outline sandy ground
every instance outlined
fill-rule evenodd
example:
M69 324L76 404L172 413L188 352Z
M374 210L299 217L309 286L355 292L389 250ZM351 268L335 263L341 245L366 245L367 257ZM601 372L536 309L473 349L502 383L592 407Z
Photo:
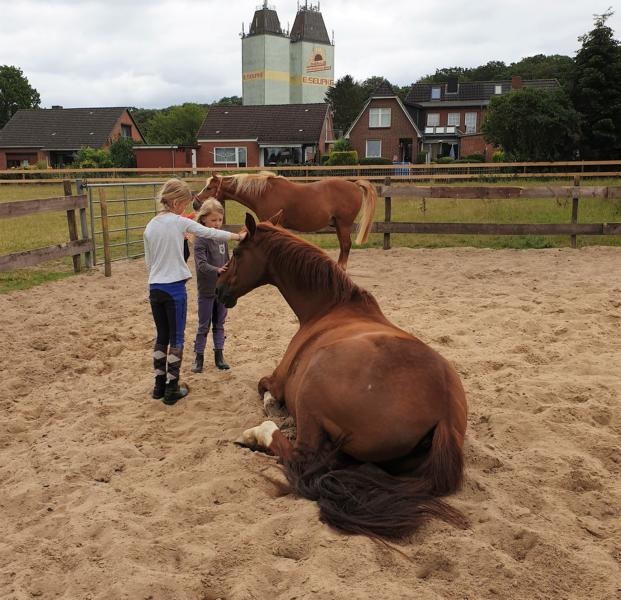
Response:
M150 399L152 327L142 261L113 264L113 278L106 279L99 271L0 297L0 329L3 341L0 413L0 598L249 600L254 599L504 599L619 599L621 590L621 248L553 250L406 249L353 251L349 270L356 281L374 293L390 320L425 340L455 364L463 379L470 405L465 488L449 501L468 515L473 527L465 532L434 521L398 547L409 559L367 538L343 535L318 522L316 504L281 493L269 479L283 480L275 459L232 445L241 430L264 420L255 384L275 367L297 325L293 314L273 287L247 295L230 314L226 352L232 371L219 372L209 364L203 375L190 374L188 351L183 371L192 395L172 408ZM191 284L187 339L194 337L195 290Z

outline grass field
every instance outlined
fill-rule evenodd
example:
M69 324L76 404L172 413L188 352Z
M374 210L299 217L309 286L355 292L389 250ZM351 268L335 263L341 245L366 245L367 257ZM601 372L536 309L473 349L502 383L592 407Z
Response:
M557 201L553 199L481 200L456 200L440 199L392 199L392 221L436 222L543 223L562 223L571 221L571 200ZM126 197L122 190L106 189L113 260L142 253L142 230L155 211L155 185L128 187ZM66 213L57 212L0 220L0 255L62 243L68 240ZM540 248L569 246L570 236L502 236L391 234L392 247L431 247L464 246L496 248ZM0 273L0 293L27 288L43 282L72 275L71 259L64 259L13 272ZM43 183L39 184L0 184L0 202L52 197L63 195L62 183ZM583 199L580 203L578 220L582 223L597 222L617 222L621 220L621 200ZM595 245L621 245L621 236L578 236L578 246ZM235 202L227 202L227 223L242 224L246 209ZM336 235L305 235L309 240L324 248L338 248ZM375 233L363 247L382 247L383 236ZM96 246L102 246L100 219L95 217ZM375 216L376 220L384 220L384 203L380 198ZM599 180L596 185L619 185L618 180ZM103 251L99 248L96 253L98 263L103 261ZM93 199L98 200L98 190L93 190ZM519 182L533 185L541 182ZM124 213L140 213L126 217ZM545 180L546 186L553 183ZM92 224L89 216L89 231ZM568 185L566 181L557 185Z

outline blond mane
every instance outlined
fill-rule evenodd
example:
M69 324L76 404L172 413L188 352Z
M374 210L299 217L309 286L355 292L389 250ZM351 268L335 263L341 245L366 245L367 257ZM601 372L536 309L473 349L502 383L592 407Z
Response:
M235 192L240 193L246 193L254 198L259 197L263 194L268 183L272 179L278 178L282 179L282 176L279 176L267 171L262 171L255 174L249 174L245 173L232 175L230 178L234 186Z

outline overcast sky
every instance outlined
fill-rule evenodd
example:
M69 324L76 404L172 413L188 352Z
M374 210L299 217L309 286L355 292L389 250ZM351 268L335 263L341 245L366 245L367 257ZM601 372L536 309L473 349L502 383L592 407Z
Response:
M185 102L209 103L224 96L241 95L241 40L242 22L246 31L261 0L0 0L0 65L18 66L40 95L43 108L59 104L66 107L132 106L144 108L161 108ZM602 14L612 4L611 0L447 0L433 1L321 0L320 7L328 32L335 40L335 79L349 74L359 81L380 74L394 84L407 85L439 68L454 66L473 67L498 59L508 64L539 53L574 56L581 44L576 38L593 28L593 14ZM276 9L283 29L293 24L298 0L276 0L268 5ZM608 21L618 40L621 35L621 11Z

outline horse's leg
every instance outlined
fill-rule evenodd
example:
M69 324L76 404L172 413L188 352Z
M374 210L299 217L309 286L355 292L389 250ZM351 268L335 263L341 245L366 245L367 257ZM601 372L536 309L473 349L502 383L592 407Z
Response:
M340 247L340 251L338 261L338 265L345 271L347 267L348 258L352 243L351 240L351 233L352 225L345 225L343 222L336 220L336 231Z
M294 448L300 445L307 448L317 449L325 439L325 433L316 421L307 417L297 421L297 438L294 446L273 421L264 421L261 425L245 430L235 443L254 449L265 449L270 451L283 462L292 459Z
M259 393L263 400L264 409L266 416L271 417L277 416L284 417L288 415L288 412L284 404L282 386L273 383L278 380L275 376L276 371L271 377L264 377L259 381L258 388Z

